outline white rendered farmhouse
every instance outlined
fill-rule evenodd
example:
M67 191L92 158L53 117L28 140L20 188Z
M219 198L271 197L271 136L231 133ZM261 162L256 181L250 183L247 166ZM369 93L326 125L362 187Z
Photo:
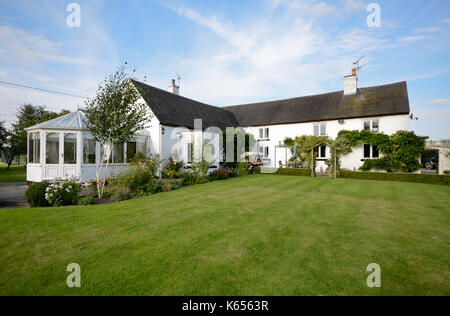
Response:
M400 130L409 131L410 109L406 82L402 82L374 87L358 88L356 70L344 79L344 90L324 94L260 103L233 106L220 108L189 99L179 95L179 88L173 80L168 92L137 81L131 81L142 95L142 101L148 105L153 118L148 129L138 134L130 144L121 144L115 147L111 162L113 171L128 163L132 156L139 152L146 155L158 154L164 159L173 158L184 162L185 169L189 169L192 157L193 143L208 143L214 145L214 159L213 168L219 168L221 160L220 137L222 131L228 128L242 128L248 133L254 136L257 144L249 151L256 153L266 167L278 168L291 158L291 153L284 145L284 139L304 135L327 136L334 139L341 130L360 130L367 129L390 135ZM85 126L85 112L79 111L57 119L32 127L28 129L28 181L40 181L57 177L77 176L84 182L95 178L95 164L99 159L103 146L94 142ZM360 145L342 159L342 169L358 170L366 159L377 159L381 155L376 148L366 145ZM330 157L330 149L324 146L319 151L317 171L325 171L327 167L325 163Z

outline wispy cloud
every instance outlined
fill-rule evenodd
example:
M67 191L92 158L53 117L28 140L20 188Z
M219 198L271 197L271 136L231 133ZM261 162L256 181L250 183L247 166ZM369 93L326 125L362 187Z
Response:
M410 36L402 37L398 40L405 42L414 42L422 40L429 38L429 36L423 35L419 35L415 36Z
M345 3L344 8L345 6L345 10L350 11L365 11L367 7L365 3L363 1L359 0L346 0Z
M313 2L303 14L297 13L294 18L265 21L264 24L252 21L247 24L245 29L215 16L206 16L195 10L182 6L169 8L178 14L210 30L222 38L230 45L230 49L223 49L220 55L198 58L183 58L178 61L177 69L182 69L185 78L183 91L192 97L216 104L228 104L244 100L253 101L263 100L271 96L297 96L302 94L323 92L321 83L340 78L349 72L351 64L356 58L366 53L391 48L393 45L368 29L355 29L334 33L328 33L316 25L310 13L318 9L323 12L331 9L322 5L322 2ZM291 8L305 7L305 1L288 2L281 0L271 5L285 5ZM357 0L352 5L361 6ZM315 18L320 18L318 12ZM207 83L203 78L208 78Z
M439 31L440 29L440 27L431 27L427 28L417 28L415 31L415 33L434 33Z
M425 102L426 104L441 105L450 105L450 99L436 99L438 100L433 100Z

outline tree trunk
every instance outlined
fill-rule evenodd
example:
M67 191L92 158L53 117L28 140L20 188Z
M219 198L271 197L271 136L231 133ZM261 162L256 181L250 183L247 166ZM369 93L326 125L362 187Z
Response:
M106 184L107 175L108 171L110 157L112 156L113 145L111 142L108 146L108 153L106 157L107 159L106 163L104 176L103 179L103 184L101 190L101 194L103 197L104 192L104 188Z

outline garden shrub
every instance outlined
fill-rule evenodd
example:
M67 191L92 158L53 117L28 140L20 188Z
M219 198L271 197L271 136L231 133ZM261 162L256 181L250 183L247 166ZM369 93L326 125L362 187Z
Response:
M43 181L45 182L35 183L31 184L28 188L25 194L27 203L28 203L30 207L34 208L35 207L49 207L50 205L46 199L45 194L46 196L46 190L49 185L49 181Z
M340 173L340 177L346 179L354 179L377 180L386 181L407 182L420 183L431 184L450 185L450 176L446 175L436 175L418 174L396 173L384 173L362 172L355 172L351 171L341 170Z
M85 206L91 205L95 205L96 204L96 200L95 199L92 195L88 195L79 200L78 205Z
M209 170L211 167L211 163L203 159L203 160L198 162L194 162L190 165L192 165L192 172L195 176L197 178L197 182L201 182L205 180Z
M242 162L238 164L237 171L239 175L240 176L244 176L249 175L250 164L246 162Z
M80 191L81 191L81 187L79 183L77 178L70 178L68 179L56 179L51 182L46 189L45 197L49 204L56 207L62 206L73 205L77 205Z
M239 177L241 175L238 168L235 168L235 170L234 168L230 174L231 179L232 178Z
M136 161L132 161L128 167L122 169L122 171L115 175L111 182L112 186L123 187L127 187L133 193L141 191L146 191L146 187L153 182L159 169L160 163L159 156L154 156L150 159L145 161L140 160Z
M155 181L151 183L147 186L147 192L153 194L154 194L158 193L163 192L164 187L164 183L158 180Z
M450 170L445 170L444 173L444 175L450 175Z
M218 178L216 174L216 171L211 173L206 177L207 179L207 180L211 182L219 180L218 179Z
M114 187L114 189L112 191L113 193L111 197L111 201L115 202L119 202L122 201L129 200L132 196L130 189L127 187Z
M198 176L193 172L188 172L183 175L183 177L182 184L185 186L191 186L197 184L199 180Z
M224 180L229 178L229 173L221 169L217 169L209 176L213 177L209 180L211 181L218 180Z
M178 162L172 158L169 158L168 162L165 166L163 170L162 175L163 178L172 179L177 179L179 176L179 171L183 166L183 162Z
M302 176L306 176L311 177L311 169L297 169L285 168L281 168L280 170L279 168L276 174L279 175Z

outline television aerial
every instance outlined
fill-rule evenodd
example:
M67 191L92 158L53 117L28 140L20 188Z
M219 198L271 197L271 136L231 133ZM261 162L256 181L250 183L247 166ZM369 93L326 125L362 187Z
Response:
M417 117L415 117L413 113L411 113L410 118L412 120L418 121L420 119Z
M356 60L353 64L357 70L358 71L360 71L364 66L365 68L366 64L362 65L360 65L360 64L362 60L365 56L360 57L357 61Z

